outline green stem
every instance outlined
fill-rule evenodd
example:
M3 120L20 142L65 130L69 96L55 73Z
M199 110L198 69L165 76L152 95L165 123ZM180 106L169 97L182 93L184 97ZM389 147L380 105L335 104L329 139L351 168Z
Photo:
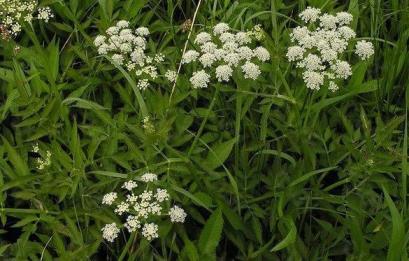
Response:
M320 114L320 110L318 110L315 115L315 116L311 125L312 127L313 130ZM329 92L328 88L326 88L324 93L321 98L320 101L321 102L326 99L326 98L328 94L328 90ZM311 132L310 132L311 134L313 133Z
M211 111L212 111L213 108L216 100L219 93L219 88L220 87L216 86L216 90L213 97L208 109L199 129L191 146L188 152L188 157L190 157L192 152L196 145L202 133L207 121Z
M311 91L310 94L308 98L308 103L306 115L304 119L304 123L303 126L306 127L308 122L308 119L310 115L312 102L313 101L315 96L315 92L313 90L311 95Z
M134 232L129 238L126 244L121 253L120 258L119 256L118 261L122 261L128 252L128 251L133 243L136 239L136 233Z
M237 92L236 105L235 127L235 136L236 140L235 147L235 165L234 170L235 168L235 174L238 175L239 170L238 165L239 167L239 154L240 134L241 124L242 104L242 94L238 92ZM237 85L237 91L239 91L240 91L240 85Z

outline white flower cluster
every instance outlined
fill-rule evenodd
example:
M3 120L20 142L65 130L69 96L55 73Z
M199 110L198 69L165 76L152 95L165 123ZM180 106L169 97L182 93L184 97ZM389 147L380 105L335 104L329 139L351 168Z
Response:
M26 22L28 23L32 22L35 18L48 22L50 18L54 17L54 16L49 7L44 7L38 8L36 0L0 0L0 24L2 31L3 36L9 35L16 36L22 29L22 23ZM37 11L37 17L34 16Z
M256 80L261 72L257 63L262 62L267 62L270 58L270 53L263 47L257 47L253 49L248 46L252 41L251 33L243 32L232 33L228 24L224 23L219 23L213 27L213 33L202 32L197 35L194 42L198 47L199 51L193 50L189 50L185 52L182 59L182 63L187 64L199 61L201 69L193 73L190 82L194 88L206 88L211 80L211 72L213 67L215 75L218 82L228 82L232 76L234 69L238 68L243 72L244 78Z
M42 170L51 165L51 158L52 154L51 151L47 150L46 152L45 150L45 157L38 157L36 160L37 165L37 169ZM33 152L36 153L40 154L40 149L38 144L35 144L33 147Z
M265 39L264 30L263 30L261 25L260 24L256 24L251 30L247 32L247 34L255 38L256 40L261 41Z
M169 70L165 73L165 77L169 82L173 82L172 83L176 81L177 77L177 72L173 70Z
M337 82L349 78L352 74L352 70L350 64L342 59L342 56L347 49L350 41L355 38L356 34L348 25L352 22L353 16L346 12L340 12L335 15L322 13L320 9L309 7L299 14L300 18L309 26L299 26L294 28L290 36L292 42L297 44L288 48L287 57L290 62L297 62L297 67L303 69L303 79L308 89L319 90L327 81L329 90L335 91L339 88ZM359 41L356 45L356 54L363 60L368 59L374 52L372 44L365 41Z
M106 35L99 35L94 39L94 44L98 49L98 53L101 55L107 55L116 63L126 68L128 72L131 72L139 78L138 88L143 90L149 87L149 82L156 79L158 76L158 65L164 61L164 55L159 53L151 55L147 54L147 38L150 34L148 28L144 27L140 27L133 31L129 27L129 22L121 19L115 26L109 27L106 31Z
M114 242L114 239L117 238L118 234L119 234L120 230L117 226L116 223L110 223L112 224L107 224L102 228L103 236L106 240L110 242Z
M183 209L178 206L173 206L169 211L169 215L172 223L173 222L183 223L187 215Z
M186 220L187 215L183 209L177 206L169 207L170 195L166 189L158 188L151 188L155 185L151 183L158 180L157 175L153 173L145 173L140 179L145 183L147 183L145 188L137 192L135 190L138 186L137 182L133 180L125 182L122 186L127 192L123 200L119 200L118 193L114 192L108 193L102 198L102 204L115 206L114 212L120 216L126 216L126 220L123 225L130 233L140 231L147 240L152 240L159 237L158 232L159 227L154 221L158 220L163 216L169 216L171 223L182 223ZM106 240L112 242L118 235L120 230L115 222L111 224L107 224L102 228L103 236Z
M142 122L142 126L145 131L149 134L151 134L155 133L155 127L154 123L151 118L150 116L147 116L143 118Z

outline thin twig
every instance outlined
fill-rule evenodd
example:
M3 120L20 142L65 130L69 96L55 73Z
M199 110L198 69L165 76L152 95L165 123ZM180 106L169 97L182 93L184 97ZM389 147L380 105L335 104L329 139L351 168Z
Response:
M188 37L185 43L180 62L178 68L177 73L172 89L169 100L169 107L171 103L171 102L176 86L177 82L180 72L182 65L182 60L187 48L187 46L191 36L195 22L197 14L199 10L202 0L199 0L198 4L195 11L189 31Z

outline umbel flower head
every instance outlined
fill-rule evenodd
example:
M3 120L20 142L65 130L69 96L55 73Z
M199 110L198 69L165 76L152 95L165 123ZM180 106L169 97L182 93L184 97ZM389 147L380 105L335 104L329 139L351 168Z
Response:
M112 192L105 194L102 200L102 204L114 207L114 212L124 220L124 224L119 224L113 223L107 224L101 229L103 238L112 243L118 235L122 226L130 233L139 231L146 240L152 240L159 237L158 233L159 227L155 222L163 220L165 217L169 217L171 223L184 223L187 215L183 209L177 206L170 207L170 196L167 190L158 187L154 184L158 179L157 175L153 173L146 173L141 176L139 184L136 180L131 180L124 182L121 188L125 191L125 195L122 193ZM143 186L145 188L139 188Z
M235 69L237 69L243 74L244 78L255 80L261 73L258 65L262 62L267 62L270 58L270 54L265 48L260 46L255 48L251 48L252 36L260 36L261 32L256 34L253 32L240 32L233 33L227 23L219 23L213 27L212 33L202 32L197 35L195 40L196 50L189 50L185 52L182 59L182 63L186 64L193 63L197 63L196 70L190 79L193 88L206 88L211 80L213 74L218 82L228 82L232 76Z
M296 67L303 69L303 79L308 89L318 90L327 82L328 88L333 91L338 89L338 83L348 78L352 75L352 70L350 64L343 59L348 48L350 41L356 37L356 32L348 26L352 22L353 17L350 13L344 12L340 12L334 15L323 13L320 9L309 7L298 15L308 25L295 27L290 35L292 43L296 44L288 48L287 57L290 62L296 62ZM355 53L364 61L374 54L372 43L364 41L358 41L356 45L356 49Z
M0 0L0 25L2 32L3 37L11 36L15 36L22 31L22 23L31 23L34 19L43 20L46 22L48 22L50 18L54 17L54 16L49 7L38 7L38 4L36 0Z
M150 34L149 29L145 27L140 27L135 30L130 29L128 21L122 20L115 24L115 26L109 27L104 35L99 35L94 39L94 44L97 48L100 55L105 55L112 59L117 64L124 67L129 72L136 76L139 80L137 85L139 89L144 90L150 86L150 83L159 77L158 66L163 63L165 58L163 54L159 53L148 54L147 45L147 39ZM172 72L170 70L166 76L167 79L171 80L172 76Z

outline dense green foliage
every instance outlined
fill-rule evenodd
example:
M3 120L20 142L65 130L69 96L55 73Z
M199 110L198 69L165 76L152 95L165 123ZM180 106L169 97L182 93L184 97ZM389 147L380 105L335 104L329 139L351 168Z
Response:
M179 64L188 33L182 25L194 15L197 5L189 0L50 0L41 2L50 6L56 16L48 23L37 23L26 27L16 39L0 42L0 255L2 260L151 260L397 260L408 260L408 191L407 119L409 78L409 0L363 1L210 0L203 1L197 13L194 33L223 20L235 29L248 30L260 23L267 34L262 44L271 52L272 61L262 67L262 77L256 82L246 80L239 74L234 75L235 83L214 85L197 91L189 84L190 66L183 67L173 95L171 83L158 82L156 87L142 92L136 91L134 81L97 54L92 39L119 19L130 20L132 26L148 26L152 34L150 48L157 48L171 59L171 64L163 64L162 72ZM359 36L369 36L375 47L375 56L369 60L354 63L353 75L335 94L324 89L314 93L306 88L298 71L285 57L291 28L297 26L297 14L309 5L319 7L326 11L348 11L354 15L353 27ZM160 239L149 242L124 231L115 243L102 240L101 227L118 219L111 209L101 205L102 196L120 186L125 179L143 174L146 170L160 174L160 182L188 214L187 223L160 227ZM40 156L45 157L46 150L51 152L51 165L39 171L36 160ZM154 131L145 131L142 122L146 115L152 120ZM40 154L31 151L37 142L40 148Z

